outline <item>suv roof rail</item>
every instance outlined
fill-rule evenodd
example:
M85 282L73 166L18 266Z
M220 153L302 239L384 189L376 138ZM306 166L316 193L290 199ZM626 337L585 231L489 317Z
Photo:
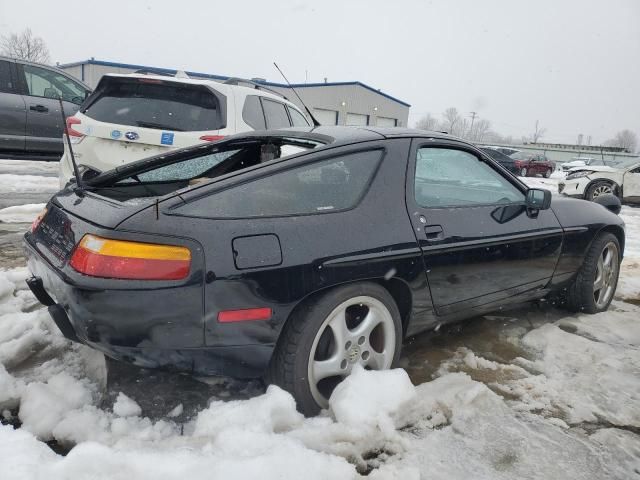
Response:
M239 85L242 83L252 86L255 89L261 89L269 92L279 96L289 101L289 100L285 95L262 84L255 81L249 79L245 79L237 77L232 77L222 82L223 84L234 85Z
M142 69L139 69L133 72L135 74L149 74L163 76L170 77L175 76L168 73L153 69L145 68Z

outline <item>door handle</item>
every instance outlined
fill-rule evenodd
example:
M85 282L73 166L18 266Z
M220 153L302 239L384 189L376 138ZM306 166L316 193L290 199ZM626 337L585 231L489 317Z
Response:
M425 236L428 241L438 241L444 239L444 234L442 226L438 225L428 225L424 227Z
M30 108L30 110L42 113L48 112L49 110L48 108L43 105L31 105Z

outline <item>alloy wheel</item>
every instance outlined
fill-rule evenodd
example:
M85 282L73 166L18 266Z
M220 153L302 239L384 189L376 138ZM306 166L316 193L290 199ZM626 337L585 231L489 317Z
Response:
M353 370L355 365L360 365L367 369L381 370L390 368L394 359L396 339L394 320L388 309L381 301L369 296L358 296L341 303L327 317L319 329L313 342L308 361L308 378L310 390L315 401L323 408L328 407L328 399L336 385Z
M593 289L594 301L597 308L604 308L609 302L614 293L618 277L619 263L618 247L612 242L608 242L604 247L598 259L596 266L596 273L593 285Z
M522 168L520 172L520 173L522 177L526 177L528 172L526 168Z
M592 198L596 198L602 195L608 194L612 194L613 192L611 186L607 185L599 185L593 190L592 197Z

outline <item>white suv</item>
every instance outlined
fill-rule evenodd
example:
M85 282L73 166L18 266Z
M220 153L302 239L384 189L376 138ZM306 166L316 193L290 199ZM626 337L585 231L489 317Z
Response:
M224 83L212 81L135 73L123 75L111 74L103 76L95 90L84 102L77 113L67 119L66 123L76 161L82 174L93 171L100 172L167 151L209 141L216 141L226 136L246 131L310 125L306 117L294 104L279 96L260 89L260 85L242 80L231 79ZM63 188L74 175L66 141L65 150L60 163L60 183ZM243 82L253 87L242 86Z

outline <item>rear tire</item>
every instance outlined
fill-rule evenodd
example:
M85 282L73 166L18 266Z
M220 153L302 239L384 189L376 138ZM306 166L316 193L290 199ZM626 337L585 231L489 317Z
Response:
M552 171L553 170L549 169L545 171L544 176L545 178L549 178L551 176L552 172Z
M607 310L614 296L618 280L620 268L620 246L617 237L610 233L601 233L595 238L573 283L568 289L567 308L573 312L597 313Z
M295 399L299 410L307 416L312 416L328 406L328 399L335 386L350 373L355 364L360 364L370 369L390 369L399 359L402 337L401 317L395 301L386 289L374 283L357 283L333 289L299 306L288 320L280 336L265 379L267 383L275 384L291 393Z
M525 177L527 177L528 172L527 168L522 168L520 171L520 176Z
M613 186L610 182L604 181L596 181L589 187L587 191L585 196L587 200L592 201L599 196L609 194L616 195L615 190Z

